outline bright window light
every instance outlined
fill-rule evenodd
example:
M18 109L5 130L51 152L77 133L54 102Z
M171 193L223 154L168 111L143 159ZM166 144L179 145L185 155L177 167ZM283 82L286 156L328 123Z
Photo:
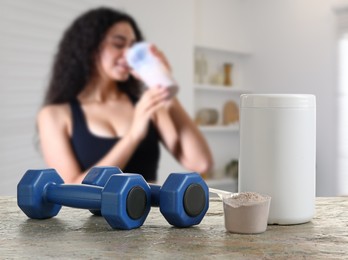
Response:
M338 195L348 195L348 33L343 34L339 41L339 77L338 84L339 82L338 91L337 101L338 109L338 173Z

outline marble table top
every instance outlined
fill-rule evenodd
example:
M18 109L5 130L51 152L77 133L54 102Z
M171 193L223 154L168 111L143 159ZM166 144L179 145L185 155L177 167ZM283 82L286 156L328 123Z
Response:
M285 226L269 225L265 233L254 235L233 234L225 231L222 202L217 198L211 198L209 210L200 225L189 228L177 228L170 226L162 216L157 208L153 208L144 224L141 228L127 231L111 229L102 217L92 216L89 211L64 207L55 218L43 220L36 220L28 219L17 206L15 197L0 197L0 259L45 259L49 258L70 259L141 259L145 258L158 259L188 259L192 258L209 259L213 258L224 259L348 259L348 197L316 198L316 214L312 221L306 224Z

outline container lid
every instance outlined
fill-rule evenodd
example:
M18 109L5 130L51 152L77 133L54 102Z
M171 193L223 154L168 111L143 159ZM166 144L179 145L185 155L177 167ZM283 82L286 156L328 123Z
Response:
M314 95L306 94L244 94L240 96L241 104L241 108L308 108L316 106L316 99Z

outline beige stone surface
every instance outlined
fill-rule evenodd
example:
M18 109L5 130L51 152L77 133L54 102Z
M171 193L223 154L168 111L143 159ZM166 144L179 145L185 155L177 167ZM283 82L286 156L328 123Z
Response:
M280 226L268 226L267 231L256 235L242 235L229 233L225 231L222 202L217 199L211 199L209 211L201 224L190 228L174 228L168 224L156 208L152 209L145 223L141 228L128 231L112 230L102 217L91 216L90 211L67 208L63 208L57 217L45 220L30 220L18 209L15 197L0 197L0 259L46 259L50 258L65 259L187 259L195 258L204 259L348 259L348 197L322 198L317 198L316 205L316 215L312 221L303 225Z

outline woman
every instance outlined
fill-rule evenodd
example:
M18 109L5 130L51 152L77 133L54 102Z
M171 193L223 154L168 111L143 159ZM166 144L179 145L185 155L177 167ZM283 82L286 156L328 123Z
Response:
M41 146L44 158L48 166L57 169L66 183L81 183L89 168L96 166L118 166L125 172L141 173L147 181L155 181L159 158L159 141L161 141L174 157L186 168L200 173L208 171L212 163L212 158L206 142L177 99L167 100L168 90L160 86L153 86L142 91L141 83L127 65L124 52L136 42L144 39L135 21L127 14L107 8L99 8L87 12L75 20L65 33L58 49L43 107L38 114L37 121ZM153 46L152 51L169 70L169 66L163 54Z

